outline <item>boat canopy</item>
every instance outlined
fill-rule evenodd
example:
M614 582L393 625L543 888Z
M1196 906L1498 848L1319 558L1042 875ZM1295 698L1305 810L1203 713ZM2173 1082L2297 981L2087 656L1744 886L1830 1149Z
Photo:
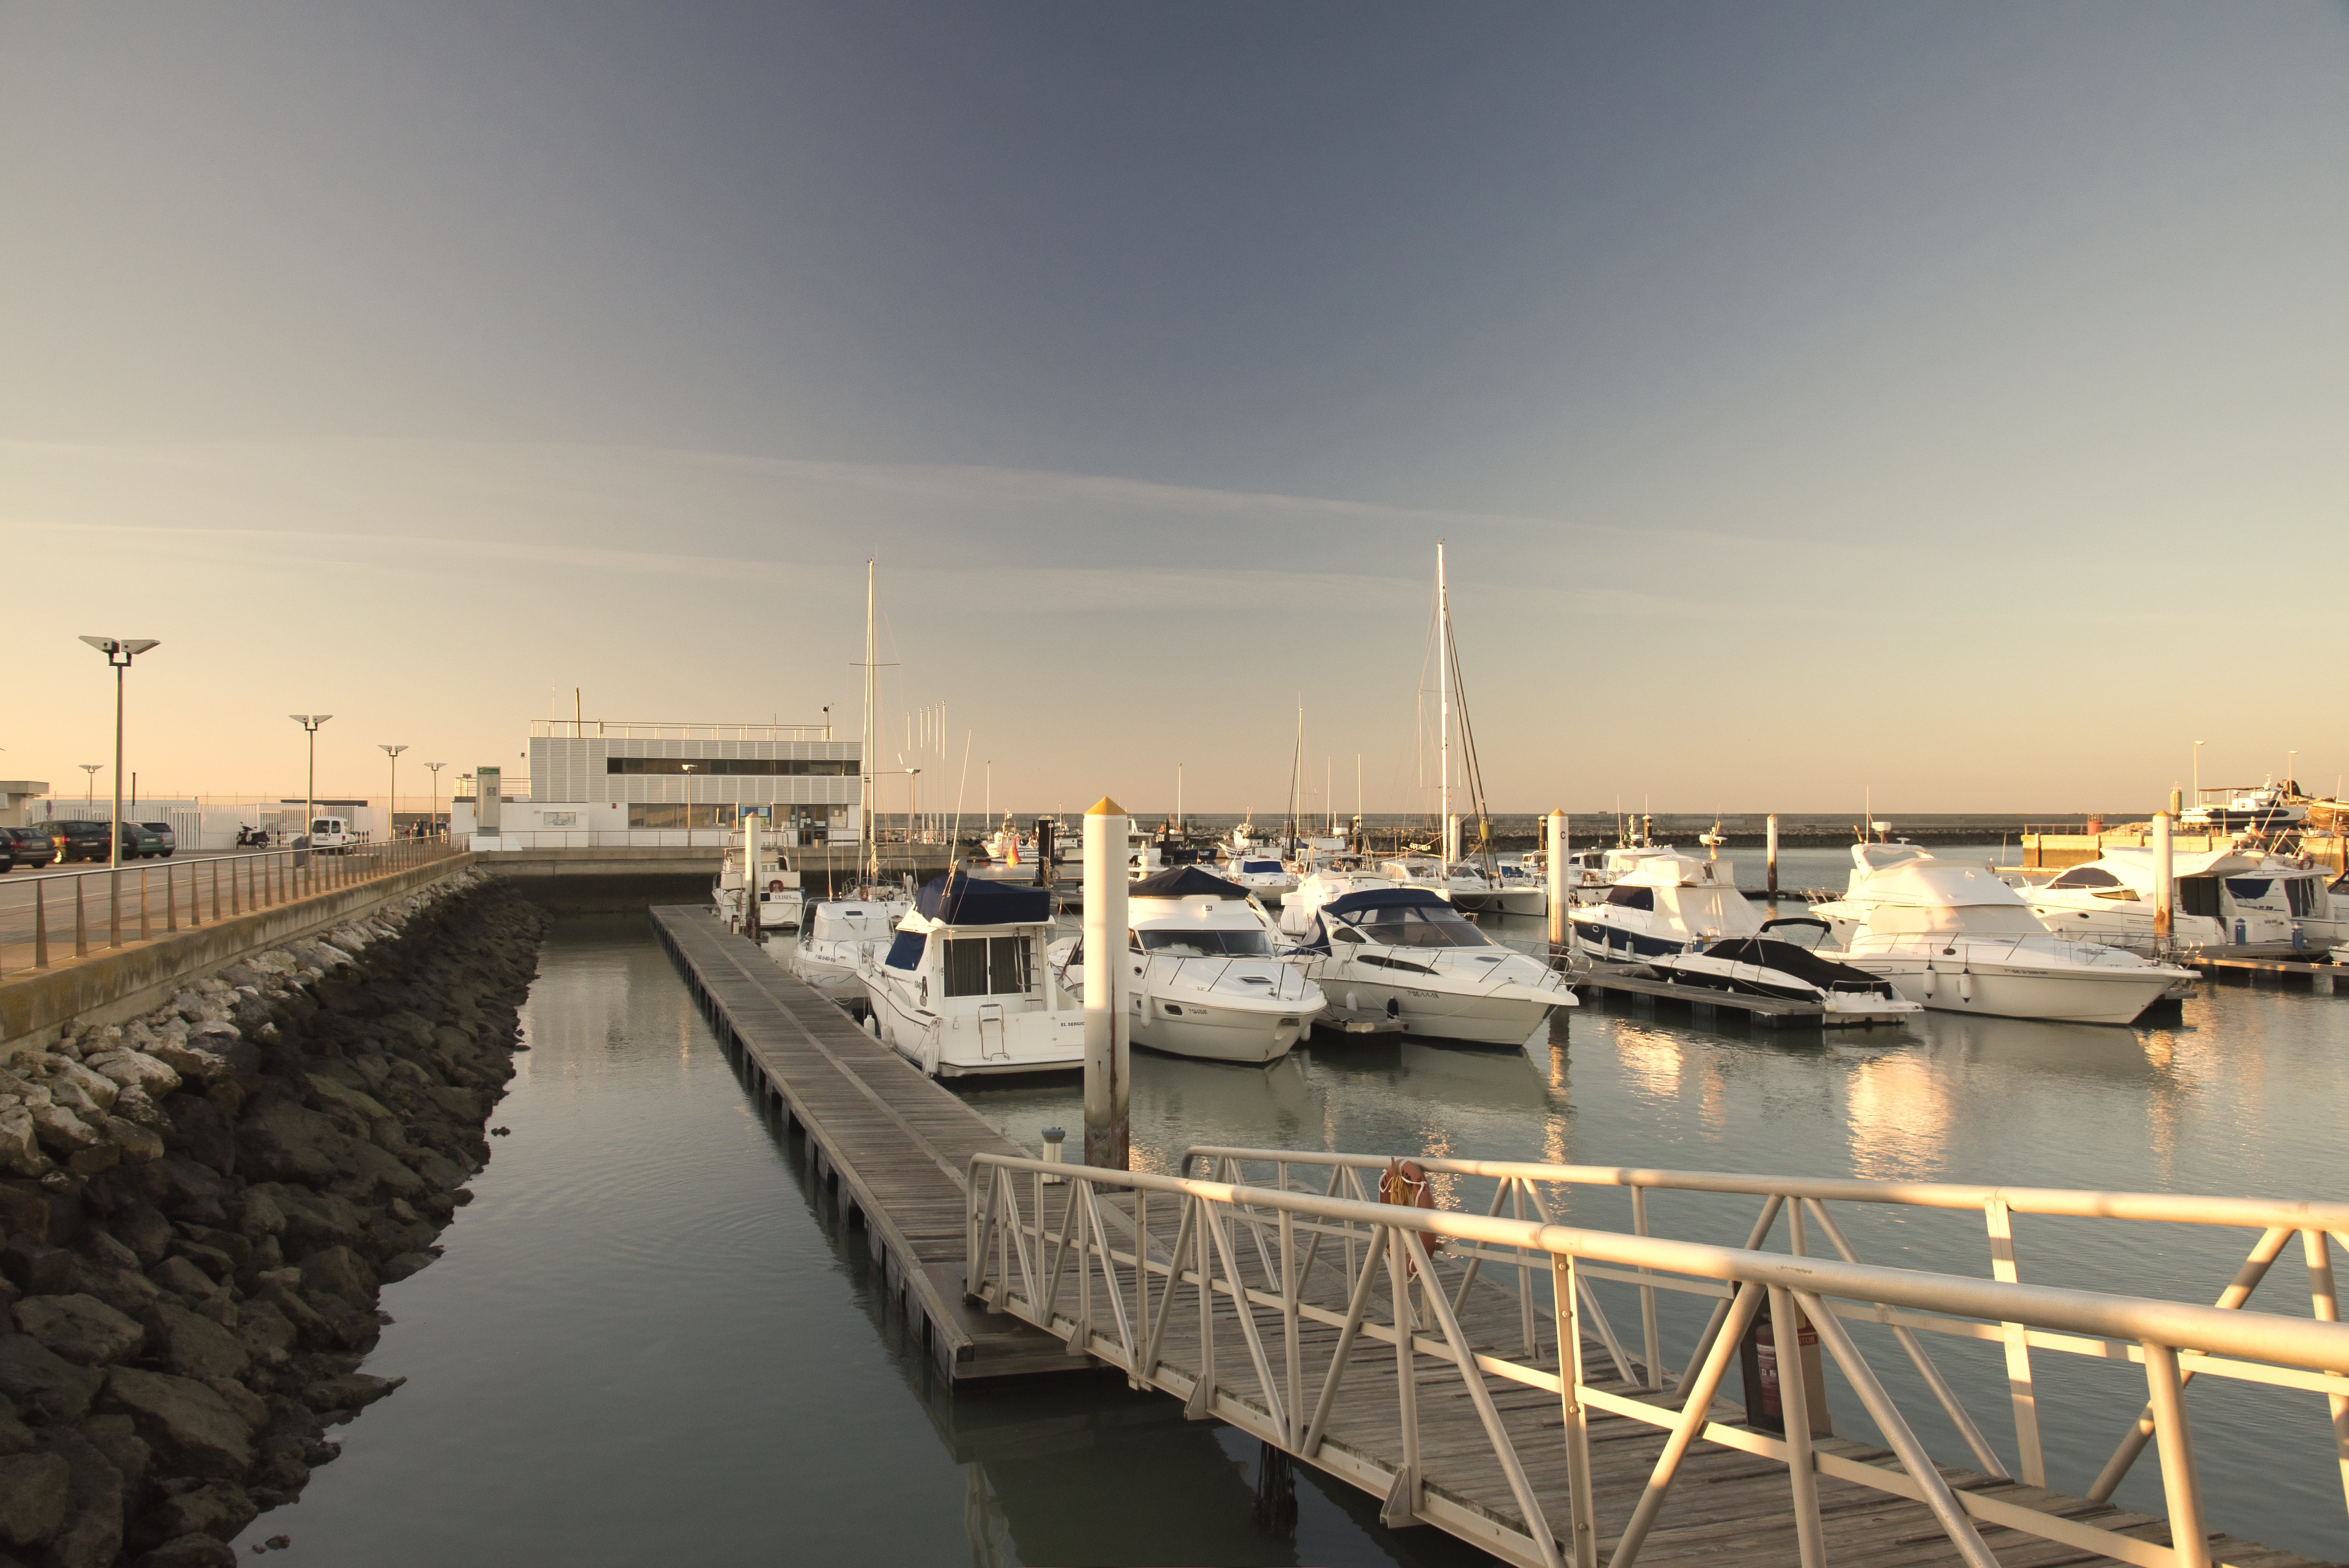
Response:
M1195 897L1208 897L1229 900L1246 900L1249 895L1247 891L1222 877L1195 865L1181 865L1164 870L1132 882L1127 890L1130 898L1178 899Z
M981 926L1049 923L1052 917L1052 894L1046 889L1010 885L998 881L972 879L961 873L940 876L923 887L916 897L916 911L922 916L949 926Z
M1322 906L1322 913L1342 919L1371 909L1412 905L1438 905L1449 909L1449 903L1433 891L1423 887L1404 887L1386 886L1343 893Z
M1705 950L1708 957L1738 964L1751 964L1783 973L1828 991L1872 994L1890 998L1895 994L1889 984L1863 969L1826 959L1795 944L1765 936L1723 940Z

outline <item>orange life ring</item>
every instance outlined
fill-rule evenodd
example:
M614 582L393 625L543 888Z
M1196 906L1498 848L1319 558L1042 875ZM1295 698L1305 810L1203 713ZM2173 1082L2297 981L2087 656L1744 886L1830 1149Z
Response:
M785 891L785 884L780 878L770 882L768 892L771 894L780 894Z
M1436 1205L1432 1181L1424 1169L1416 1161L1392 1160L1379 1181L1379 1202L1433 1211ZM1444 1238L1422 1233L1423 1243L1431 1257L1443 1246ZM1416 1274L1416 1262L1407 1264L1410 1274Z

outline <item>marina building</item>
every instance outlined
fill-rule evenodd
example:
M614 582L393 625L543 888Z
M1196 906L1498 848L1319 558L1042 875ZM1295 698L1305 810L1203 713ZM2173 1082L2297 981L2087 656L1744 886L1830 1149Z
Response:
M746 811L757 811L785 841L804 846L856 841L859 830L859 747L854 738L835 739L831 726L699 724L566 719L533 721L528 743L526 781L513 779L501 768L479 768L460 780L451 802L451 830L458 837L495 836L508 848L688 844L711 830L730 830ZM495 804L484 810L493 779Z

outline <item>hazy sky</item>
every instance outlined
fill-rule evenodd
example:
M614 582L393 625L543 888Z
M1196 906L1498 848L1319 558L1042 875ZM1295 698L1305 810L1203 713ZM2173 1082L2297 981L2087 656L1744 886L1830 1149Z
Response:
M322 786L379 790L384 740L464 767L518 758L528 722L579 686L590 717L854 721L864 558L878 557L894 752L907 704L945 702L955 767L972 731L970 807L990 757L997 805L1169 807L1179 760L1194 810L1278 809L1301 694L1313 776L1362 768L1371 810L1415 805L1413 731L1436 540L1449 539L1458 641L1494 808L1820 810L2149 808L2203 752L2210 782L2299 765L2328 791L2349 755L2331 699L2349 628L2349 10L2339 5L43 5L0 2L0 776L73 784L110 748L109 678L80 632L162 637L132 676L133 765L148 791L298 789L301 710L324 710Z

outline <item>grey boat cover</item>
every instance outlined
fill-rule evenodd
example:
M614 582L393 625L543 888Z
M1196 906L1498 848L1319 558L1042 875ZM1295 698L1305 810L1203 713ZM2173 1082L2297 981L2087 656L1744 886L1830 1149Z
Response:
M1052 895L1049 890L969 877L959 873L937 877L919 891L916 907L922 916L950 925L976 926L1049 923L1052 917Z
M1129 884L1129 897L1157 898L1210 897L1230 900L1244 900L1249 896L1246 889L1194 864L1166 868Z

